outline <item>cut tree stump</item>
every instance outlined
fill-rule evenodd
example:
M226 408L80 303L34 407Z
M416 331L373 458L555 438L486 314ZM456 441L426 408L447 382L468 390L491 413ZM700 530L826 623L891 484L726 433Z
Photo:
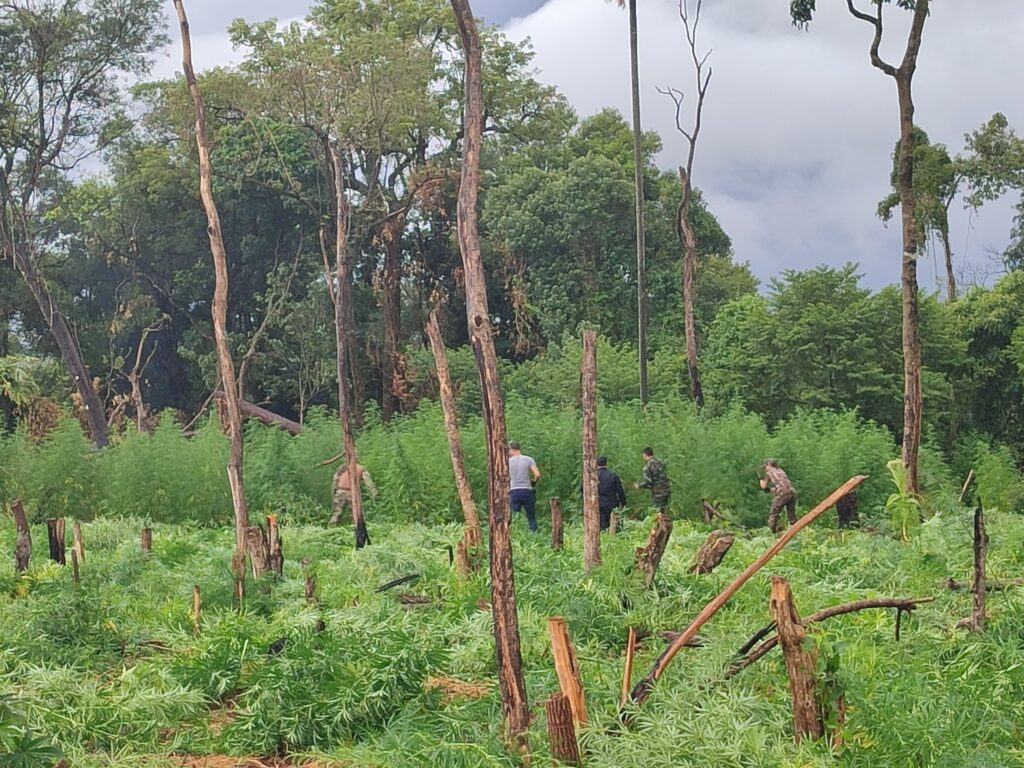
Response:
M249 555L253 577L257 579L270 569L270 557L269 544L266 532L260 525L247 527L245 532L246 548Z
M55 518L47 520L50 559L61 565L66 565L65 544L65 522L63 518Z
M619 525L619 514L617 510L613 510L611 513L609 523L609 527L608 529L610 534L614 535L618 533Z
M200 589L199 585L193 585L193 598L192 617L194 634L199 635L201 631L201 621L202 605Z
M580 755L574 726L571 705L567 696L561 693L555 693L545 701L545 708L547 719L547 724L552 758L558 762L571 765L580 765Z
M568 632L565 620L561 617L551 617L548 622L553 658L561 692L568 698L575 721L584 727L587 723L587 715L584 690L577 656Z
M816 652L804 643L805 629L796 610L789 584L782 577L772 576L770 609L777 628L789 678L793 712L795 740L797 744L805 738L819 739L825 734L822 716L822 707L817 697L817 684L816 673L817 657Z
M72 573L73 577L73 582L76 587L80 585L80 572L77 551L73 548L71 551Z
M643 572L645 587L650 587L654 580L659 565L670 537L673 525L671 520L666 513L658 513L656 524L651 531L646 546L636 548L635 557L636 566Z
M564 530L563 511L559 497L551 497L549 501L552 525L552 549L562 549L564 540Z
M847 528L859 524L859 518L857 510L858 506L858 498L855 491L851 491L837 501L836 506L839 528Z
M32 550L31 533L21 499L15 499L12 504L12 509L17 531L17 535L15 547L15 573L24 572L28 567Z
M140 537L141 549L145 552L150 552L152 549L152 530L147 527L141 529Z
M76 520L73 524L73 551L77 556L79 564L83 564L85 561L85 551L80 522Z
M708 536L697 552L693 563L688 570L688 572L699 574L711 573L721 562L733 544L735 539L733 535L721 530L713 530Z

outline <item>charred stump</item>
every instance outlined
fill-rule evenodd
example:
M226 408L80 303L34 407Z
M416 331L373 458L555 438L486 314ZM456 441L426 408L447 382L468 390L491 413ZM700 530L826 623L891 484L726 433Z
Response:
M63 518L55 518L47 520L48 538L50 559L61 565L66 565L65 542L65 522Z

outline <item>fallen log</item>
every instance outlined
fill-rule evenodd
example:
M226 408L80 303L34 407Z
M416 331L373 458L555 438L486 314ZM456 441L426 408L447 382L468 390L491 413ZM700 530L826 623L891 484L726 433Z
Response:
M858 486L867 476L856 476L851 478L786 530L770 548L752 563L728 586L707 605L677 639L656 661L650 672L638 682L631 693L632 700L637 704L642 704L650 694L654 685L672 659L713 615L758 571L789 543L801 530L809 525L825 511L833 506L837 500ZM620 709L620 719L626 720L626 712Z
M1024 586L1024 578L1019 578L998 579L986 580L985 587L986 591L1001 591L1015 587ZM963 590L971 586L950 577L941 583L941 586L947 589L954 590Z
M301 433L303 428L301 424L245 400L239 400L239 410L242 416L256 419L268 426L275 426L284 430L293 435ZM213 399L219 402L224 400L224 391L218 390L213 395Z

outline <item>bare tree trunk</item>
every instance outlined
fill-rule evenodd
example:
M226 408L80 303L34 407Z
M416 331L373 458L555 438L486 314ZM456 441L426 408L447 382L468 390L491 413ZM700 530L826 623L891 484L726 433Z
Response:
M80 522L76 520L73 524L73 550L77 555L79 563L85 563L85 551Z
M31 532L21 499L15 499L12 504L12 510L16 526L17 536L15 547L15 569L16 573L27 570L29 563L32 549Z
M94 388L79 345L65 317L57 308L43 278L39 273L30 255L22 250L28 246L19 247L13 241L11 249L15 266L26 282L57 345L64 363L73 380L86 412L90 437L94 445L99 448L106 446L109 440L105 410Z
M396 215L387 219L381 229L384 251L384 259L382 275L382 305L384 324L384 346L381 373L382 385L381 414L383 421L389 421L392 415L398 410L397 381L401 316L401 238L404 216Z
M544 702L547 719L547 724L552 758L557 762L577 766L580 762L580 755L569 700L566 696L557 692Z
M596 401L596 331L583 331L581 370L581 393L583 417L582 453L584 542L584 570L589 573L592 568L601 563L600 544L600 522L596 458L597 424Z
M142 551L149 552L152 550L152 528L145 527L140 530L140 546ZM238 553L236 550L236 557Z
M956 278L954 272L951 246L948 229L948 225L940 229L940 235L944 249L946 276L947 299L949 303L955 302L957 297L957 291Z
M426 331L433 354L439 386L439 394L450 451L453 470L457 489L464 516L466 528L470 538L469 544L479 544L482 536L480 523L465 467L465 462L457 420L457 409L448 364L446 351L437 317L436 309L430 313L426 326Z
M986 611L985 607L986 593L986 560L989 537L986 533L983 508L979 505L974 512L974 539L973 543L974 563L974 570L972 588L972 601L973 605L971 621L971 629L976 632L984 632L986 625Z
M632 122L634 165L635 218L636 238L637 293L639 388L641 404L645 406L648 401L647 340L645 229L643 174L644 162L643 156L638 59L637 19L636 0L628 0L630 47Z
M480 154L483 122L481 48L475 20L468 0L451 0L460 34L465 61L465 95L462 170L457 213L459 242L464 268L469 334L479 373L488 457L488 498L492 611L502 709L508 732L526 747L529 713L521 656L509 522L510 515L506 428L496 354L493 341L477 224L477 204Z
M195 107L196 117L195 128L200 170L200 192L208 223L207 231L215 269L215 287L212 305L212 316L219 375L223 384L230 446L227 474L233 502L236 546L234 559L236 589L240 597L244 595L244 559L246 530L248 526L248 511L243 482L243 437L235 372L227 332L228 273L227 258L222 236L219 214L213 196L210 152L206 129L205 105L193 69L189 25L182 0L174 0L182 36L183 68Z
M798 743L805 737L820 739L825 731L822 716L822 708L817 696L816 671L816 653L804 646L805 630L795 607L789 584L781 577L773 576L770 603L771 615L776 624L779 639L785 659L793 702L793 710L795 738Z
M700 411L704 405L704 398L698 365L697 348L694 313L695 289L694 285L697 260L695 235L689 217L690 202L691 194L688 183L684 181L687 186L684 196L685 204L680 206L678 223L683 246L683 277L682 284L684 311L684 325L687 365L690 383L690 393L696 408Z
M350 283L347 247L349 212L348 200L345 194L344 160L338 147L328 141L328 149L332 165L335 199L335 267L336 283L331 292L335 310L339 405L341 426L345 457L350 477L350 492L357 550L370 543L362 506L362 479L358 467L356 448L352 428L351 408L348 387L348 356L347 341L349 337L348 314L344 301L344 287Z
M552 529L552 549L562 549L564 541L564 528L563 513L560 498L556 497L551 497L549 501Z
M252 576L258 580L270 567L270 552L266 531L259 525L248 526L246 533L246 543L252 570Z

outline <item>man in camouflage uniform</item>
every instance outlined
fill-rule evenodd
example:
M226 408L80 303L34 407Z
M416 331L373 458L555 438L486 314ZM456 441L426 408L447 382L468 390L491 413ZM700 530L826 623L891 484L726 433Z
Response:
M670 499L670 484L664 463L654 457L654 453L652 447L645 447L642 453L645 463L643 471L643 481L638 484L634 483L634 489L649 488L652 506L658 508L659 512L665 512Z
M343 512L346 508L351 506L352 495L351 490L351 479L348 466L344 464L334 473L333 486L333 513L328 525L336 525L340 523ZM357 463L356 470L363 486L368 490L373 497L377 496L378 491L365 467Z
M772 492L773 496L768 519L768 526L773 534L777 533L780 513L783 507L786 508L788 520L791 525L796 522L796 493L786 473L774 459L765 459L763 466L764 475L758 479L761 489Z

